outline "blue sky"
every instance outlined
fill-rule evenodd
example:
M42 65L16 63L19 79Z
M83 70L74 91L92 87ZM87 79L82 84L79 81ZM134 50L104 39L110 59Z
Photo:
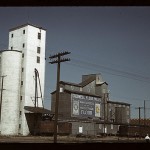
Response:
M150 92L150 19L150 7L108 7L103 7L0 7L0 49L7 49L8 45L8 33L10 28L23 24L28 22L47 29L46 48L46 64L45 101L45 108L50 109L51 96L50 93L56 89L56 74L57 68L56 64L53 65L49 64L49 56L59 52L67 50L71 52L71 54L65 56L71 58L70 62L61 63L61 80L71 82L77 83L81 82L82 75L89 74L101 73L105 81L109 84L110 96L110 100L129 103L131 104L131 117L133 118L138 117L138 110L134 107L143 107L145 99L146 101L146 117L150 118ZM143 110L141 110L141 116L143 116Z

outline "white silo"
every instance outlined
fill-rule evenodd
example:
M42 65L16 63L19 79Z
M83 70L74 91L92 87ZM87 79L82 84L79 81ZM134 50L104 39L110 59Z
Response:
M14 50L7 50L1 52L1 76L6 76L4 80L3 87L6 90L3 90L2 100L1 115L1 135L17 135L18 133L19 123L20 97L21 73L21 64L22 54L20 51Z

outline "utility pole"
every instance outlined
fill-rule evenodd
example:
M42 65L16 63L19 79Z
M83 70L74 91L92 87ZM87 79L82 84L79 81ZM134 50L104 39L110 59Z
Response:
M105 94L107 93L104 93L104 137L105 135Z
M145 104L145 99L144 102L144 128L145 126L146 116L146 112L145 107L146 109Z
M57 79L56 90L56 94L55 109L55 114L54 129L54 143L57 143L57 132L58 118L58 113L59 99L59 92L60 86L59 88L60 76L60 64L61 62L70 61L70 59L68 58L61 58L61 56L63 56L71 53L66 51L64 52L58 53L54 55L49 57L50 59L57 58L56 60L49 62L49 63L53 64L57 63Z
M147 110L146 105L146 101L150 101L150 100L144 100L144 127L146 124L146 108Z
M6 90L4 89L3 88L4 77L8 76L7 75L3 76L5 75L1 76L2 80L1 89L1 95L0 108L0 123L1 121L1 115L2 103L3 94L3 90Z
M107 107L108 93L104 93L104 100L103 98L104 104L104 137L105 135L105 131L106 121L106 117L107 119L108 121L108 109L107 111L106 113L106 108L109 109Z
M143 107L138 107L134 109L139 109L139 138L141 136L141 132L140 127L141 121L140 123L141 119L141 109L143 109Z

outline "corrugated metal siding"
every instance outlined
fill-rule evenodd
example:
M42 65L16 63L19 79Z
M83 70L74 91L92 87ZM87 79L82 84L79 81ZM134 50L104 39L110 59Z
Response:
M59 100L59 109L58 118L61 119L66 119L67 117L67 119L71 117L71 94L67 93L60 93ZM55 107L56 93L52 94L52 107L51 108L52 112L55 112Z
M138 127L140 126L120 126L119 129L119 135L122 136L140 136L144 137L148 134L150 134L150 127L148 126L144 126L146 127L142 126Z
M25 114L27 122L29 129L30 134L33 134L39 130L39 124L41 120L42 116L42 114L28 113Z
M37 133L37 134L42 135L51 135L49 134L53 135L54 131L54 121L50 121L46 120L48 121L40 121L39 126ZM72 124L67 122L58 122L58 134L61 135L71 134L72 126Z
M98 131L96 130L95 126L99 126L98 125L94 125L94 123L90 123L76 122L72 122L72 134L75 135L79 134L79 127L83 127L83 134L86 135L96 135Z
M127 123L127 121L126 108L124 107L116 107L115 110L115 122L120 123Z
M95 94L95 80L85 86L83 88L83 92L92 93L90 94Z

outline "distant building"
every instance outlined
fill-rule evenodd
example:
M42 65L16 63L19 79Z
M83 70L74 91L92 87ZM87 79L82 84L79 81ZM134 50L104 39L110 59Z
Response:
M119 102L117 102L109 101L108 83L104 81L103 80L101 74L92 74L90 75L83 75L82 78L82 82L78 84L68 82L60 81L60 93L58 118L59 122L64 121L73 123L72 124L72 134L75 135L81 132L84 134L93 135L95 135L101 133L112 134L116 134L118 130L120 124L127 124L129 123L130 115L130 104ZM56 91L55 91L51 93L52 95L52 101L51 110L54 114L55 110Z
M20 134L23 135L27 135L30 133L29 128L29 124L27 121L26 114L31 111L28 111L23 108L27 106L34 107L43 107L43 101L45 73L45 51L46 31L45 29L29 24L26 24L13 28L9 30L9 43L8 50L0 50L0 75L1 77L0 84L2 91L2 99L0 100L1 108L0 117L1 115L0 127L1 135L16 135ZM6 76L3 80L3 88L2 85L2 76ZM40 85L39 82L39 78L40 80Z

